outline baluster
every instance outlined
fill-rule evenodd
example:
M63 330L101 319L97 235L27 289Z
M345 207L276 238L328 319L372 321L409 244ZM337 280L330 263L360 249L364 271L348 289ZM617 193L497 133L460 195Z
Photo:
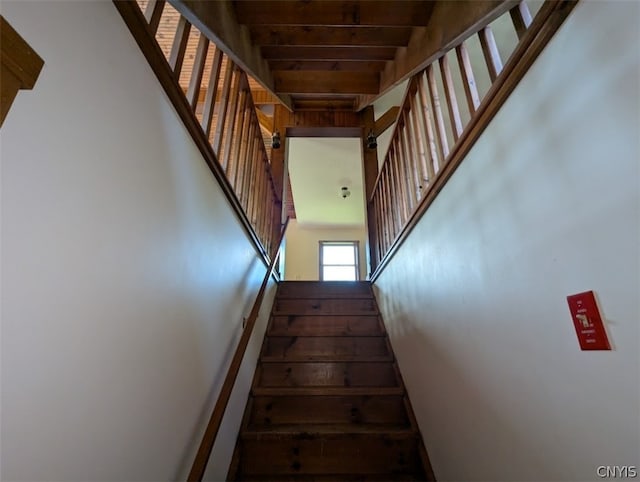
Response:
M409 163L409 168L413 187L412 192L414 200L414 208L421 197L421 177L419 173L419 165L415 140L416 134L413 130L413 126L411 122L412 114L410 110L405 110L403 114L406 134L405 135L405 140ZM411 108L411 104L409 101L409 109Z
M454 142L457 141L462 132L463 128L455 91L455 87L453 83L447 56L445 53L439 60L440 69L449 115L451 123Z
M420 199L424 196L427 186L430 181L427 164L428 164L425 147L427 142L425 139L424 132L420 127L421 125L418 119L421 117L420 108L416 99L418 96L417 89L415 94L409 96L411 121L416 144L416 148L418 153L419 179Z
M236 126L234 129L234 142L231 151L231 158L229 166L230 173L228 174L229 180L235 191L237 189L238 167L241 160L241 148L244 136L248 127L247 113L250 100L250 93L245 86L241 91L240 96L240 100L238 103L238 111L236 117Z
M145 10L144 15L148 23L151 34L155 37L158 29L164 8L165 4L165 0L149 0Z
M401 112L402 128L398 130L400 149L402 153L403 167L403 172L405 180L405 184L407 189L406 193L408 202L409 214L411 214L417 202L417 185L413 171L412 162L412 157L408 149L408 138L409 132L406 120L405 111Z
M180 16L170 55L169 59L169 63L177 79L179 79L190 34L191 25L184 16Z
M469 110L471 116L474 114L478 107L480 102L476 84L468 52L463 41L456 49L456 53L462 78L462 81L466 96Z
M216 48L213 58L209 81L205 98L202 121L202 126L207 138L210 139L213 115L215 108L216 99L221 68L222 60L222 51Z
M225 129L221 156L222 160L221 164L228 178L229 172L228 167L230 158L231 150L236 123L236 117L238 105L238 101L240 92L240 85L241 75L239 70L236 70L232 84L231 95L228 104L227 110L230 110L230 116L226 121L227 123Z
M531 24L532 20L531 14L527 5L523 0L517 5L510 10L510 15L519 40L522 39L526 31Z
M220 163L220 154L225 126L226 117L231 93L233 75L235 67L232 61L227 57L226 69L224 79L222 92L216 125L216 128L212 145L214 151Z
M502 62L495 40L492 30L490 26L487 26L478 32L478 34L491 81L494 82L503 68Z
M441 162L440 167L443 166L447 159L449 151L448 143L444 121L440 104L436 81L433 66L429 65L426 69L426 74L429 87L431 105L434 116L436 136L441 155Z
M209 45L209 41L208 38L201 34L199 40L194 61L191 78L187 92L187 98L194 112L195 113L199 98L204 69Z
M440 165L435 139L433 126L428 106L428 98L423 74L419 74L417 80L417 81L419 112L421 114L423 127L426 134L428 148L429 158L427 162L427 170L429 182L432 182L435 176L435 168Z

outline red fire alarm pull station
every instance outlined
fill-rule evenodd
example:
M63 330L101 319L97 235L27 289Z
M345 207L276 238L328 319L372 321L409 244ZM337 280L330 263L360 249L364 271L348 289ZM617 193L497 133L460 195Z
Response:
M582 350L611 350L607 335L598 309L593 291L590 291L568 296L567 299L572 316L580 346Z

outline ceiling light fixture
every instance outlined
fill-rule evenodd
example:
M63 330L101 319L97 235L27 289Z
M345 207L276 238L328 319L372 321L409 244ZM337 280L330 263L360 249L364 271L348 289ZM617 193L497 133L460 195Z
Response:
M275 149L279 149L281 145L281 141L280 134L278 130L276 130L276 131L272 133L272 148Z
M377 140L372 130L370 130L367 136L367 146L369 149L373 149L377 148Z
M351 192L349 191L348 187L344 186L341 189L341 196L344 200L345 199L350 196Z

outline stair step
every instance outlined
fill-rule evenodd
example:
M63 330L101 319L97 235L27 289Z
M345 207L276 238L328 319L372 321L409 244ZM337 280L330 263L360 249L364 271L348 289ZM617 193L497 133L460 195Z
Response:
M356 360L361 357L363 361L392 361L391 349L385 337L367 337L363 338L355 337L268 337L264 345L262 356L263 361L267 359L272 360L323 360L332 361Z
M318 424L327 423L354 423L391 424L409 426L409 422L405 408L404 401L401 396L281 396L277 397L254 397L249 422L250 426L293 424L300 423Z
M308 424L263 425L255 426L250 424L242 433L242 439L257 439L266 440L275 436L280 437L294 437L305 438L322 437L326 435L333 435L338 434L349 435L353 434L404 435L410 435L415 436L416 432L411 427L388 424L373 424L369 423L365 424L348 423L340 424Z
M387 387L320 387L316 386L298 387L257 387L252 388L252 396L259 396L385 396L404 395L404 388L401 386Z
M362 475L372 474L405 473L414 474L419 471L420 462L418 444L418 435L414 432L396 433L324 434L320 436L314 436L307 434L293 434L288 436L276 433L264 434L257 438L242 438L243 455L240 461L240 474L245 475L273 475L324 474L328 473Z
M278 285L277 298L306 298L310 297L323 298L371 298L373 295L369 282L343 282L294 281L290 282L283 282Z
M374 299L342 299L326 298L328 299L316 298L280 299L277 298L274 303L273 312L274 315L290 314L297 315L377 315L378 311Z
M383 328L376 315L365 316L349 315L320 316L308 315L290 315L288 316L273 316L271 324L269 329L268 336L379 336L385 333Z
M328 362L308 362L304 363L290 362L264 362L259 368L259 373L257 385L263 387L392 387L401 385L392 363Z
M411 481L425 481L424 477L419 475L403 474L370 474L366 475L352 474L319 474L305 475L301 474L272 476L268 475L245 475L242 480L244 481L277 482L370 482Z

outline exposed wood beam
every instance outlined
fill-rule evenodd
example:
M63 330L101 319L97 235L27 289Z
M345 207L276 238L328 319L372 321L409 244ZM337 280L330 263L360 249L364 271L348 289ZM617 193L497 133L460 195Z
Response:
M340 1L312 0L301 2L293 2L289 0L264 2L259 0L244 0L235 3L237 18L242 19L242 24L257 25L312 25L335 26L413 26L426 25L433 7L433 3L420 0L409 1L405 0L390 0L369 2L353 1Z
M231 58L236 65L249 74L268 91L279 99L282 104L291 109L291 99L285 95L277 95L273 87L273 78L269 66L260 54L260 49L252 45L248 29L237 23L230 0L219 0L211 2L202 2L195 0L173 0L172 4L175 8Z
M394 47L406 46L410 38L412 31L410 27L345 27L307 26L303 28L290 26L259 26L250 28L251 36L254 44L265 46L276 46L280 45L303 46L325 45L330 46L350 46L354 45L383 47L388 46Z
M386 111L374 124L373 129L374 135L377 137L385 131L394 124L397 118L400 107L398 106L393 106Z
M381 75L380 90L377 95L361 96L358 103L358 111L370 104L392 88L414 74L423 69L466 38L506 12L518 4L518 0L461 0L454 2L446 1L436 2L426 28L415 28L407 48L398 49L393 62L389 62Z
M278 71L274 73L274 84L277 92L284 92L292 94L304 93L313 94L318 93L341 94L352 94L365 93L374 94L378 92L379 84L379 77L377 73L350 72L324 72L302 71Z
M301 47L279 46L270 46L261 48L262 55L265 59L278 60L335 60L333 61L355 59L364 60L392 60L396 53L396 49L392 47Z
M252 89L252 95L253 101L255 105L276 104L280 104L280 100L273 94L265 90L258 90Z
M385 67L386 61L342 61L320 60L312 60L308 61L302 60L273 60L268 62L272 71L286 70L301 71L309 70L316 71L320 71L324 70L329 71L371 72L381 72Z
M4 18L0 15L0 49L1 53L0 70L0 126L1 126L19 90L32 90L44 64L43 60Z
M266 132L270 134L270 133L274 132L274 118L271 116L269 116L259 109L256 110L257 117L260 125Z

